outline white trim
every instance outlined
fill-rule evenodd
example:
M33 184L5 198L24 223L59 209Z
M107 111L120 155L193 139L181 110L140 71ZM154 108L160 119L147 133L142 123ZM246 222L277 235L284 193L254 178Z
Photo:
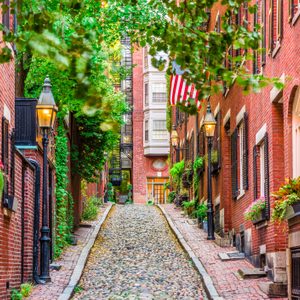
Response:
M221 204L220 203L220 193L214 200L214 206Z
M244 113L246 112L246 106L244 105L237 115L236 118L236 125L238 126L240 122L241 122L244 117Z
M265 135L267 131L267 127L266 123L265 123L256 134L256 145L259 145L262 141L265 136Z
M230 118L231 113L231 109L229 109L226 114L224 118L223 119L223 125L224 127Z
M282 101L281 96L278 100L278 98L280 95L283 89L278 89L275 87L273 87L270 92L270 101L271 103L276 102L277 102L277 99L279 103L283 103L280 101ZM279 81L284 84L285 84L285 75L284 73L280 76Z
M10 111L7 105L4 103L4 113L3 113L6 120L10 123L11 119L11 116Z
M220 109L220 103L218 103L214 111L214 116L217 117L215 116L219 113Z
M201 119L200 124L200 129L203 125L204 121L204 115Z

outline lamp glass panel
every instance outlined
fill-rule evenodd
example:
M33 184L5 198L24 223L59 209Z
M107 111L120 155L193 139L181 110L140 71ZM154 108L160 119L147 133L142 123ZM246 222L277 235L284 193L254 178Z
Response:
M171 142L173 147L178 145L178 139L179 141L178 135L176 130L173 130L171 136Z
M54 107L48 106L37 106L37 115L39 127L44 128L53 128L54 123L56 115L56 111L55 111Z
M205 128L206 136L208 137L212 137L214 136L215 128L216 125L214 124L205 124Z

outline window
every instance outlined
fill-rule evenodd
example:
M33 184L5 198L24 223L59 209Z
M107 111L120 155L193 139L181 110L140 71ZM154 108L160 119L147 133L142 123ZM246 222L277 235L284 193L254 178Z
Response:
M144 88L144 98L145 106L148 106L149 104L149 84L147 83L145 83Z
M152 135L153 139L160 140L164 140L168 139L168 132L166 128L166 120L154 120L153 123L153 130Z
M262 142L259 147L260 167L259 165L260 175L260 197L264 197L265 195L265 174L264 170L265 162L265 151L264 142Z
M240 189L239 194L244 194L243 179L244 174L243 161L243 155L242 155L244 151L244 125L242 122L238 129L239 143L239 185Z
M297 19L298 15L299 17L300 7L300 0L289 0L289 21L293 23L295 22L294 17Z
M3 4L5 4L2 7L4 11L3 15L2 16L2 23L5 27L5 31L9 31L10 25L10 12L9 8L10 6L10 2L9 0L5 0Z
M231 137L231 153L232 185L232 197L235 199L241 197L245 192L248 188L248 143L247 139L248 135L248 120L247 113L244 113L244 117L238 126L235 130Z
M283 30L283 0L271 0L270 2L269 19L269 52L271 55L275 55L277 53L273 54L273 50L276 50L280 44L281 38L282 40Z
M149 121L147 120L145 120L145 142L148 142L149 140Z
M215 152L216 158L212 166L212 172L218 172L221 166L221 112L219 111L216 116L216 120L217 122L214 135L213 142L213 155Z
M268 137L267 132L259 144L254 146L253 153L253 177L254 185L253 183L254 193L254 200L260 197L264 197L266 202L266 216L268 220L270 213L270 207L269 176L269 164L268 141Z
M165 84L153 84L152 89L152 102L155 103L166 103L167 99L166 86Z

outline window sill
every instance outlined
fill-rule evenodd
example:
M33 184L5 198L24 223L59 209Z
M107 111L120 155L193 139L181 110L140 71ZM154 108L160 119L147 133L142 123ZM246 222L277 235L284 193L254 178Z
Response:
M297 12L293 17L291 23L293 26L294 26L299 18L300 14L300 10L299 8Z
M239 200L244 197L245 193L245 191L241 191L237 198L235 199L238 200Z
M276 46L272 52L272 58L275 58L279 51L281 47L281 46L279 39L276 43Z

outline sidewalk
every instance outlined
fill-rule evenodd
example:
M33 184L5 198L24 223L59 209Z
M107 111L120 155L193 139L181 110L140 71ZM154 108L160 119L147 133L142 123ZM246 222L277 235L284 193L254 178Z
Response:
M65 288L69 283L71 277L76 266L80 256L84 248L87 244L97 225L100 221L105 212L112 204L106 204L101 207L97 220L88 222L84 222L84 224L88 224L92 227L79 227L74 234L77 240L77 246L70 246L64 250L64 252L60 258L54 262L55 264L60 265L61 269L58 271L53 270L50 272L51 282L44 285L36 285L33 290L30 296L25 299L34 300L54 300L58 299L63 292Z
M232 247L220 247L212 241L207 241L207 234L196 225L192 225L188 222L188 218L182 215L182 210L176 209L173 204L161 205L167 215L172 221L177 229L181 234L186 242L201 262L211 278L216 289L220 296L229 300L250 300L271 299L261 291L258 285L261 282L267 282L268 278L254 279L243 279L239 276L237 271L242 268L254 268L246 259L234 261L221 261L218 255L221 252L235 251L236 249ZM288 298L275 298L278 300L284 300Z

